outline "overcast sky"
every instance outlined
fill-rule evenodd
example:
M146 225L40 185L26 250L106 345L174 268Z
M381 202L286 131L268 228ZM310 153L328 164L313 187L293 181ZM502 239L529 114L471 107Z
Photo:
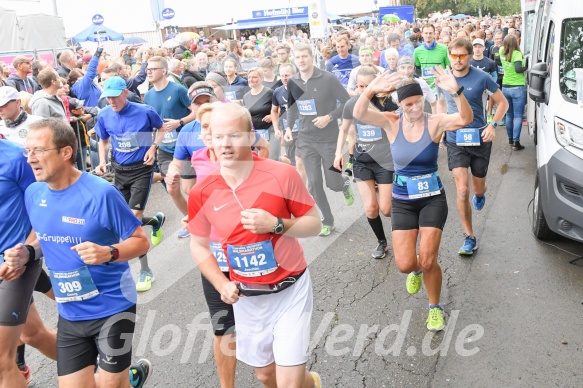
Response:
M86 28L91 24L91 19L94 14L101 14L105 20L104 25L121 33L149 31L155 29L148 0L56 0L58 14L63 18L67 36L72 36ZM174 9L176 16L171 20L171 24L181 26L201 26L217 24L225 24L232 19L250 19L254 10L282 8L289 6L294 7L307 7L312 0L211 0L205 4L205 0L165 0L166 7ZM0 7L16 10L19 14L28 13L44 13L53 14L53 0L0 0ZM325 0L328 13L341 14L367 12L374 8L373 0ZM383 5L389 1L379 0L379 5Z

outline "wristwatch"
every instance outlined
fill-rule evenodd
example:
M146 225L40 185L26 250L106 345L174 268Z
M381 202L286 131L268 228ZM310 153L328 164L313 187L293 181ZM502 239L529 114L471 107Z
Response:
M184 126L184 123L183 119L180 119L179 122L180 126Z
M330 121L333 121L334 120L334 116L333 118L332 114L328 114L328 116L330 119Z
M489 124L496 129L497 129L498 125L498 123L494 121L491 121Z
M159 148L159 144L158 144L154 142L153 141L152 146L154 146L156 149L157 151Z
M116 261L118 258L119 260L119 250L113 246L109 246L111 255L111 257L108 263Z
M278 216L276 225L273 227L272 234L282 234L284 231L284 224L282 218L279 218Z
M451 92L451 97L459 97L462 93L464 89L464 86L461 86L456 92L452 93Z

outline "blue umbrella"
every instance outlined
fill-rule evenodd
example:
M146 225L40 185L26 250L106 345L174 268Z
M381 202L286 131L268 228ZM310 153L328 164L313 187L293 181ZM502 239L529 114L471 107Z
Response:
M454 16L453 15L452 19L457 20L462 19L466 19L467 16L464 14L458 14Z
M356 18L351 21L352 24L359 23L365 23L378 22L378 19L374 17L363 16L363 17Z
M116 32L108 28L103 25L98 25L92 24L91 26L74 36L72 39L73 42L81 42L90 41L94 42L109 41L120 41L124 39L123 35Z
M121 43L120 41L120 45L129 45L131 46L136 45L140 45L148 42L144 39L139 37L132 36L132 37L125 38Z

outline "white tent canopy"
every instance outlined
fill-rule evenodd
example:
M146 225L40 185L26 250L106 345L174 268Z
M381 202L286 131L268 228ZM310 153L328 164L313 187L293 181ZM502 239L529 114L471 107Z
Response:
M0 24L2 32L2 39L0 39L0 51L13 51L58 48L66 47L65 29L61 18L49 15L40 14L17 16L15 11L7 10L0 7Z

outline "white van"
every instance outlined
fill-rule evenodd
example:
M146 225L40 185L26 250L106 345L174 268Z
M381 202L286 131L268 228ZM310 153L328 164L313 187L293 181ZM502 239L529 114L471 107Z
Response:
M527 114L528 128L536 146L537 170L534 191L532 226L535 236L540 239L549 239L558 234L583 243L583 107L578 106L575 68L583 68L583 1L551 0L523 0L523 27L530 46L525 48L528 65L528 89Z

